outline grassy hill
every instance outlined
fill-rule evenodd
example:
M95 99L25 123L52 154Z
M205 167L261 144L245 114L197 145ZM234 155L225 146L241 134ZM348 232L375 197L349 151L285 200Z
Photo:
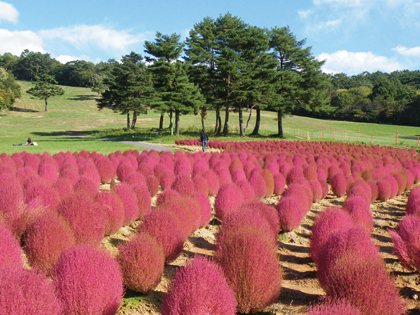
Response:
M139 116L136 130L127 132L122 129L126 126L126 116L107 109L99 111L96 106L95 98L96 94L85 88L62 86L66 94L48 99L49 107L48 113L44 111L44 101L34 98L25 92L33 85L31 82L19 81L22 87L22 96L15 104L15 108L8 112L1 113L0 120L0 152L11 153L26 150L32 152L41 152L78 151L82 149L107 153L118 150L125 150L134 148L133 146L111 142L97 141L95 137L107 137L119 140L138 140L165 143L172 143L177 139L185 139L198 138L201 127L200 117L192 115L186 116L181 116L180 122L181 128L181 136L169 136L169 131L165 130L156 136L155 131L159 123L159 114L152 112ZM397 129L399 138L399 147L417 147L417 137L420 137L420 127L412 127L323 120L296 116L292 116L283 118L283 128L286 139L291 140L305 140L309 139L317 141L321 140L336 141L356 142L358 137L361 143L371 144L373 138L373 144L388 145L395 145ZM230 137L220 137L219 140L275 140L277 132L277 117L275 112L263 111L261 115L260 137L238 137L238 115L230 112ZM217 139L212 135L215 119L215 111L209 111L209 116L206 121L211 140ZM28 136L41 145L37 147L13 147L12 144L26 141ZM247 136L252 132L255 122L255 113L254 111L247 130ZM169 119L165 116L164 128L168 127ZM74 135L86 135L86 138L75 138ZM244 112L244 122L248 117L249 112Z

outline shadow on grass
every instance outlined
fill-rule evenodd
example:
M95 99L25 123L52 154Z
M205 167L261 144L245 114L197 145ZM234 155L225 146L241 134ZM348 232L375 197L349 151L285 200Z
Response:
M13 107L9 109L10 111L17 112L32 112L30 113L40 112L37 110L22 108Z
M70 98L67 99L69 100L80 101L84 101L95 100L97 96L95 95L75 95L74 97Z

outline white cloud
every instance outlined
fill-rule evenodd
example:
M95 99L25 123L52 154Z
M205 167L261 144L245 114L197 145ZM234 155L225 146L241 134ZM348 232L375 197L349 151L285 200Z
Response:
M376 55L371 52L349 52L345 50L341 50L331 54L325 53L320 54L317 58L319 60L327 60L321 70L327 73L338 73L342 72L351 75L361 73L365 71L372 72L378 71L391 72L397 70L402 70L404 67L398 62L383 56Z
M307 19L313 12L313 10L308 10L304 11L298 11L298 13L299 17L303 19Z
M61 63L64 64L66 64L67 62L79 60L81 59L75 56L64 55L60 55L60 56L53 58L55 59Z
M18 12L13 5L2 1L0 1L0 22L3 20L9 21L10 22L17 23L19 14Z
M31 31L11 31L4 29L0 29L0 54L3 54L7 52L11 53L14 55L20 55L25 48L31 51L45 53L44 46L42 39L35 33Z
M395 51L404 56L411 57L420 57L420 46L415 47L411 48L407 48L403 46L398 46L394 48L391 50Z
M129 47L147 39L148 33L132 35L127 30L119 31L108 28L101 25L79 25L72 27L64 27L40 31L39 34L44 40L62 40L70 43L82 51L88 44L94 47L98 47L103 50L112 50L124 53L129 51Z

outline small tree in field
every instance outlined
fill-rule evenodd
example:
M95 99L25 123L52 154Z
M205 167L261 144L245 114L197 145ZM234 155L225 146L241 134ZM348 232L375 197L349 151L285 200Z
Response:
M48 98L58 95L62 95L64 94L64 90L60 87L56 85L57 83L53 76L51 76L46 74L39 77L38 76L38 80L35 84L35 86L28 90L27 93L32 95L37 98L46 100L45 101L45 111L48 111Z

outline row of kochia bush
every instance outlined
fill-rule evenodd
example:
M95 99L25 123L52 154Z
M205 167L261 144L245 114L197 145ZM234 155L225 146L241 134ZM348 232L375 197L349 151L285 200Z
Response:
M117 152L106 156L92 152L48 154L39 155L26 153L0 156L0 208L2 216L1 266L15 271L2 273L0 302L11 314L36 313L35 309L48 307L44 303L58 303L66 314L113 314L118 309L123 293L123 286L144 293L151 291L160 281L164 264L176 259L181 252L184 241L197 229L208 224L211 219L211 209L208 196L215 196L215 215L223 222L217 239L214 263L203 258L189 265L175 280L172 289L163 302L162 312L168 314L188 314L188 309L206 308L214 304L211 314L228 314L227 309L248 313L260 310L277 298L281 287L281 273L276 252L276 238L279 231L289 231L297 228L313 202L317 202L328 193L328 181L336 196L348 195L343 208L355 225L368 229L374 227L368 204L377 199L385 200L403 192L420 179L418 157L413 151L390 149L382 147L361 147L327 143L285 142L236 143L224 153L198 153L192 154L138 151ZM134 237L119 248L119 254L115 260L98 248L105 235L116 233L123 225L128 225L139 219L143 221ZM28 303L35 286L45 287L45 295L55 292L50 299L33 299ZM266 205L257 200L274 195L283 195L275 208ZM33 271L24 270L19 239L23 242L27 260ZM20 298L14 293L23 283L27 283L28 293ZM111 191L99 191L100 182L111 183ZM159 191L156 208L152 211L151 200ZM189 292L191 280L200 293ZM214 282L225 288L216 292ZM45 274L53 279L53 285L46 281ZM102 270L109 270L109 277L104 277ZM224 299L220 295L234 297ZM350 300L351 305L358 304Z

